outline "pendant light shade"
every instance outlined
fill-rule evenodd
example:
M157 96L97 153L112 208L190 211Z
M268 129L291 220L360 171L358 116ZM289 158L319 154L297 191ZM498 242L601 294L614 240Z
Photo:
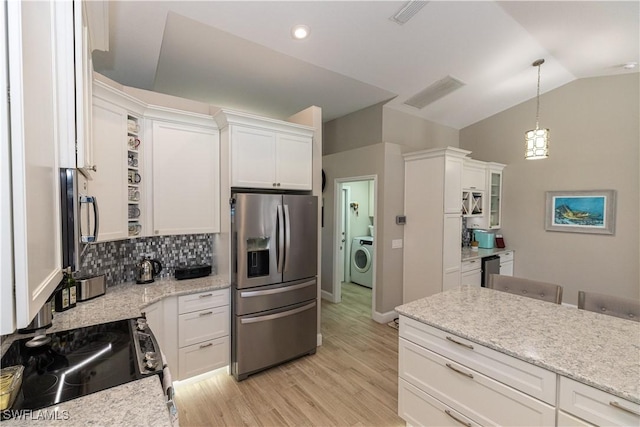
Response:
M540 66L544 63L544 59L540 59L533 62L532 66L538 67L537 96L536 123L535 129L525 132L525 159L543 159L549 157L549 144L550 136L549 129L539 129L540 81Z

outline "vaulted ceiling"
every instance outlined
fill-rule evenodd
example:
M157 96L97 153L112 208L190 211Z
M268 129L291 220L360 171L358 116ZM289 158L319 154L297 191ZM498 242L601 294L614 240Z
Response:
M544 58L545 62L541 69L541 92L546 92L579 78L635 72L639 69L624 69L623 64L640 61L640 1L580 1L434 1L428 2L403 26L389 19L405 5L403 1L114 1L109 4L110 47L108 52L94 51L95 70L122 84L277 118L284 118L311 105L322 106L324 120L330 120L383 101L391 108L459 129L534 97L536 93L537 69L530 65L535 59ZM460 80L465 86L422 108L405 105L408 99L447 76ZM312 30L306 40L294 40L289 33L295 24L305 24Z

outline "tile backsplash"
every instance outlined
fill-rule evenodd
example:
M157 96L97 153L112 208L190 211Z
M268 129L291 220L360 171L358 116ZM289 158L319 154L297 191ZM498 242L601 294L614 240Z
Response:
M82 257L79 271L76 277L87 277L105 274L107 286L135 281L135 266L144 258L156 259L164 266L158 277L173 277L175 268L179 267L206 264L212 266L213 275L216 271L215 258L215 234L197 234L193 235L156 236L97 243L89 246Z

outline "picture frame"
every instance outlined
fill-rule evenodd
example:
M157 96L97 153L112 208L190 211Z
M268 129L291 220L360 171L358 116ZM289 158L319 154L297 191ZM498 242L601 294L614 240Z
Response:
M615 231L616 195L616 190L590 190L586 191L546 191L546 203L545 230L550 231L613 235Z

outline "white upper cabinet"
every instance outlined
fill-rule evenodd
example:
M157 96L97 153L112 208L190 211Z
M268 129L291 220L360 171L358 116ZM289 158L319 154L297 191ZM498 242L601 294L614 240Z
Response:
M37 2L5 2L7 17L1 28L7 25L8 81L10 88L10 135L12 182L11 190L13 253L13 263L15 294L11 295L11 287L2 287L2 311L8 308L12 311L15 296L15 316L2 317L1 333L11 333L13 329L26 327L49 297L62 278L59 160L58 153L62 136L68 134L73 137L73 115L68 112L73 108L73 91L69 84L74 78L65 72L73 62L73 57L63 52L70 52L64 20L71 19L69 4L63 2L41 1ZM7 117L3 114L2 128ZM7 66L2 58L2 67Z
M152 213L153 235L205 233L214 233L220 230L220 217L219 190L220 186L219 167L219 137L217 129L180 123L153 121L153 135L148 148L152 153L152 192L153 204ZM210 124L215 125L212 119Z
M462 189L477 190L486 190L486 163L468 158L464 160L464 165L462 177Z
M99 208L99 228L97 241L104 241L122 239L128 237L127 220L127 154L126 149L127 127L127 111L123 108L95 97L93 107L93 132L94 150L93 154L96 164L96 171L92 173L92 179L88 184L88 192L96 198Z
M258 188L276 188L276 133L273 131L235 126L231 127L231 185L235 187Z
M229 140L231 187L288 190L312 190L313 152L313 128L282 121L264 118L244 113L223 110L216 115L216 119L221 129L226 129Z

